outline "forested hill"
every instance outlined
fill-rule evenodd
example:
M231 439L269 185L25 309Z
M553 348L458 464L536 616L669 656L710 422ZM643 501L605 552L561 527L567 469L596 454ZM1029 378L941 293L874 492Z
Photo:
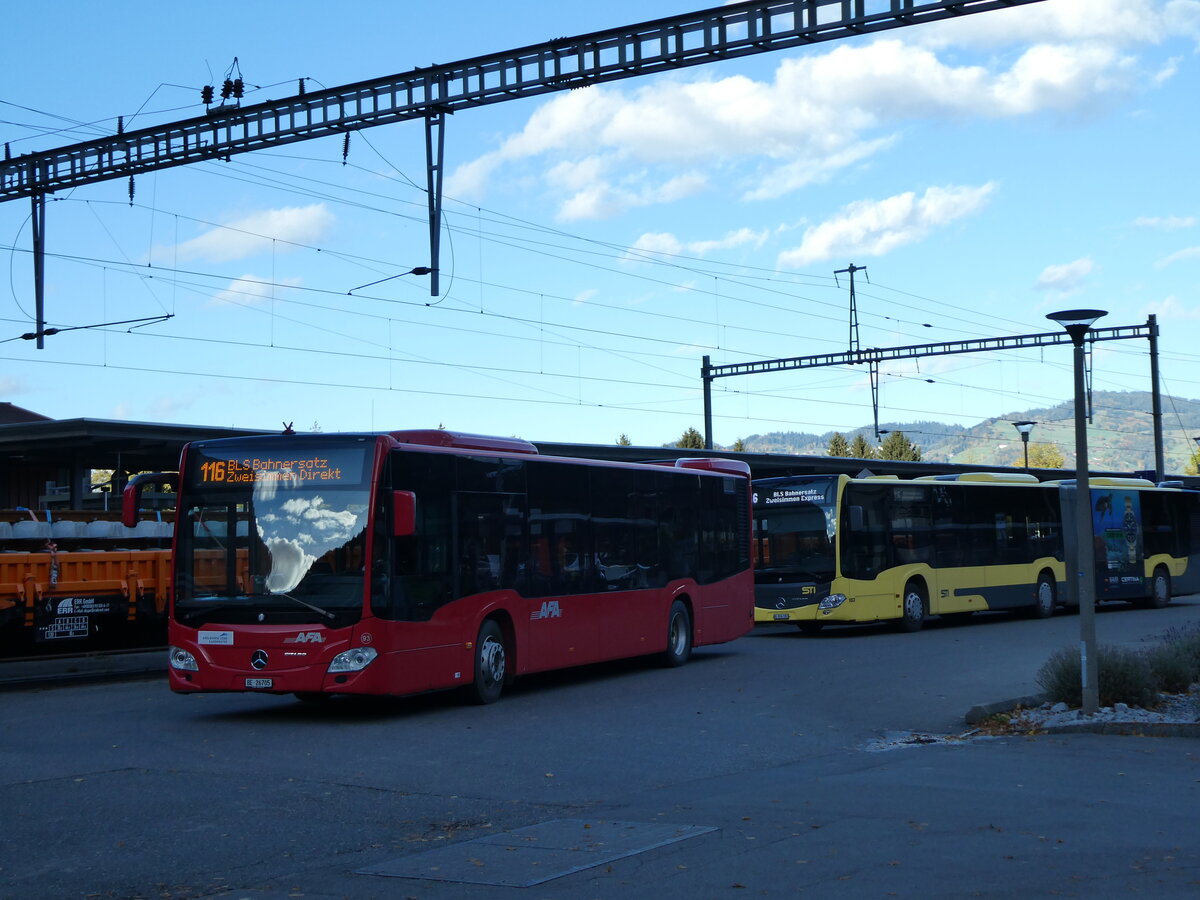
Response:
M1031 445L1051 444L1062 453L1067 467L1074 467L1074 403L1069 401L1051 407L1020 410L967 427L931 421L895 422L880 423L881 430L901 431L920 448L925 461L1007 466L1023 464L1023 446L1013 423L1021 420L1037 422L1031 433ZM1150 392L1095 392L1093 396L1093 421L1088 430L1090 464L1097 469L1131 472L1154 469L1154 444ZM1162 401L1165 472L1181 474L1197 447L1192 438L1200 436L1200 401L1163 396ZM746 451L825 456L833 431L820 434L797 432L777 432L750 435L742 438ZM876 443L871 424L844 433L849 442L860 433L872 446Z

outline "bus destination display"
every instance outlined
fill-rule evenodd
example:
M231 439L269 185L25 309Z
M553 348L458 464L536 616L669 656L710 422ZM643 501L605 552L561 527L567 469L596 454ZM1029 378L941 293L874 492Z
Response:
M315 450L303 450L291 454L269 453L256 454L243 452L235 456L216 457L202 450L194 470L196 483L205 486L247 486L267 482L283 482L314 485L358 485L362 483L363 453L358 451L345 451L319 452Z

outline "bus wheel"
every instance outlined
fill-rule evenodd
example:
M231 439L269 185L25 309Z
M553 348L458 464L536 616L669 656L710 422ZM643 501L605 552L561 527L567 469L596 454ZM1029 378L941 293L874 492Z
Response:
M1154 571L1151 582L1151 593L1145 605L1149 608L1160 609L1166 607L1170 600L1170 581L1168 571L1160 565Z
M903 598L902 614L897 624L899 629L904 632L911 633L919 631L922 627L927 614L927 602L923 588L917 581L910 581L905 587Z
M1035 596L1035 602L1029 613L1033 618L1040 619L1048 618L1053 615L1056 605L1056 585L1052 578L1046 573L1042 573L1038 579Z
M495 620L489 619L482 624L475 646L474 680L472 687L472 697L479 704L492 704L500 698L506 677L506 649L502 631Z
M692 633L691 620L687 607L682 601L676 600L671 606L669 618L667 640L667 648L663 658L664 664L669 667L678 667L687 662L690 657L692 649Z

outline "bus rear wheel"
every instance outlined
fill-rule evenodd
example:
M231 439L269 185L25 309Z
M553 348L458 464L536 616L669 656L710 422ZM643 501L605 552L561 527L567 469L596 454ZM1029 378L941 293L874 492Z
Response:
M1038 619L1050 618L1053 614L1057 603L1055 581L1046 573L1041 573L1038 579L1035 595L1035 602L1030 611L1031 617Z
M686 663L690 657L693 644L691 618L686 605L681 600L677 600L672 603L669 616L667 639L667 646L662 662L669 667L678 667Z
M1154 571L1151 581L1151 592L1145 603L1146 608L1160 609L1164 608L1169 604L1171 595L1170 586L1170 577L1165 567L1159 566Z
M495 620L489 619L483 623L475 644L474 678L471 695L475 702L484 705L496 702L501 696L507 674L507 651L502 630Z
M897 623L898 630L907 633L914 633L921 629L928 614L928 605L923 586L918 581L910 581L904 588L901 616Z

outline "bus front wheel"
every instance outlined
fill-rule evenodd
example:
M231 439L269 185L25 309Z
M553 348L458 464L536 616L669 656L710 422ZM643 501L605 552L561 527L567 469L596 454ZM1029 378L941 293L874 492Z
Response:
M900 631L908 633L916 632L921 629L928 614L927 601L923 587L916 580L907 584L904 590L901 616L897 624Z
M663 659L664 664L669 667L678 667L687 662L690 657L692 649L692 635L691 618L686 606L682 601L676 600L671 605L668 625L667 646Z
M475 646L474 679L472 686L472 697L478 704L490 704L496 702L501 696L507 673L507 653L502 630L495 620L488 619L481 627Z
M1056 586L1054 580L1046 573L1042 573L1038 579L1035 596L1035 602L1030 612L1032 617L1038 619L1050 618L1053 614L1056 606Z
M1146 602L1146 607L1157 609L1165 608L1170 602L1170 579L1167 571L1164 567L1160 566L1155 569L1151 581L1151 590L1150 595Z

